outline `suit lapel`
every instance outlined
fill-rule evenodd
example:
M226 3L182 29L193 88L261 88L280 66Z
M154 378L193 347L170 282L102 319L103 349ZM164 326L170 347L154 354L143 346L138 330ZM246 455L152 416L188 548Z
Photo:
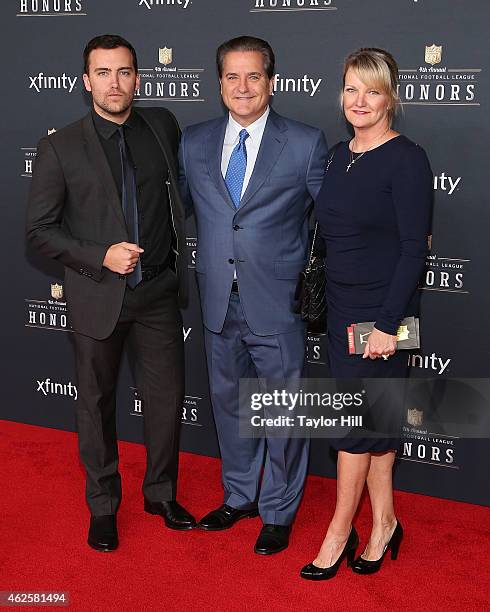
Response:
M149 127L154 135L162 151L173 182L177 185L177 170L175 164L175 156L172 152L170 145L165 134L165 130L160 128L159 123L151 120L151 118L148 114L144 112L144 109L133 107L133 111L137 113L145 122Z
M108 201L112 207L118 221L126 231L126 225L119 195L110 167L96 131L91 114L90 112L82 121L84 144L88 158L106 193Z
M221 161L224 138L228 121L228 116L226 116L213 127L205 143L205 148L209 174L215 183L218 190L227 204L234 210L236 210L221 173Z
M278 159L287 141L286 133L287 127L280 117L271 109L267 121L252 175L251 176L246 190L241 200L239 210L243 208L251 199L264 183Z

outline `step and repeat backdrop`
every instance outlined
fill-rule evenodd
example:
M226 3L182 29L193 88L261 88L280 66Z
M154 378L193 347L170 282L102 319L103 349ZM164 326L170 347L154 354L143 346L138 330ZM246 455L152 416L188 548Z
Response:
M62 268L25 248L24 227L26 203L39 139L88 113L90 102L82 83L82 51L89 38L102 33L119 33L133 43L138 53L141 81L136 104L166 106L176 115L182 127L223 114L214 62L215 49L222 41L245 33L268 39L278 59L272 106L280 113L323 129L330 144L350 137L338 105L343 59L348 53L362 46L382 47L392 52L399 64L401 111L395 127L426 149L433 169L435 200L432 243L420 289L422 296L422 348L410 357L411 376L427 379L431 398L452 393L451 379L489 377L490 246L489 157L490 150L488 25L490 9L486 0L219 0L10 0L1 3L4 76L2 87L1 240L3 247L3 289L1 301L3 382L0 418L74 431L77 394L69 315L64 301ZM429 408L422 400L407 411L403 450L394 476L399 489L481 504L490 504L488 439L451 435L443 420L428 422L424 415ZM208 391L200 311L193 270L197 241L193 219L189 219L187 235L192 301L183 318L187 368L186 398L182 414L182 450L217 456L218 451ZM119 438L142 442L142 405L126 362L119 383ZM325 335L308 336L308 374L317 378L328 375ZM333 477L336 460L326 440L313 440L310 472ZM488 411L489 405L475 407L475 394L462 393L456 403L462 417Z

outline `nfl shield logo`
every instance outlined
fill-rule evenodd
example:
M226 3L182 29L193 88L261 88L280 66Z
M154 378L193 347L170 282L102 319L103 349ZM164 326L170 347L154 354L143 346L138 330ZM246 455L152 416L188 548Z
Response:
M51 284L51 295L53 299L57 300L61 300L63 297L63 286L59 284L55 283L56 284Z
M407 414L407 423L415 427L419 427L422 425L423 419L423 411L416 408L411 408L413 409L408 409Z
M425 47L425 62L432 65L432 66L441 62L442 56L442 46L436 46L434 43L433 45Z
M407 325L403 325L398 328L397 335L397 341L408 340L409 338L409 330Z
M165 47L163 48L159 48L159 62L164 65L169 65L172 61L172 48L169 48Z

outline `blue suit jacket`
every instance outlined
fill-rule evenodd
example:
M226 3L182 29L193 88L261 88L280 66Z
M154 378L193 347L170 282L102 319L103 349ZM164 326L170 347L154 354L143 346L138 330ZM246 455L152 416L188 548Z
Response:
M300 317L292 312L294 293L298 277L306 262L308 242L308 213L322 183L327 153L326 140L320 130L280 116L270 110L253 173L237 210L234 206L221 173L222 148L228 116L191 126L183 131L180 148L180 187L186 209L194 211L197 228L196 268L205 327L214 332L221 332L226 316L235 267L239 286L240 299L248 326L255 335L270 335L292 331L302 324Z

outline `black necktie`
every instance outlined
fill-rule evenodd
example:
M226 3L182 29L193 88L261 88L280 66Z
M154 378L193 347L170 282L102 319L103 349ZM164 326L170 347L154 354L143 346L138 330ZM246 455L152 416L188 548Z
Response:
M124 136L124 126L118 127L119 139L119 146L122 174L122 206L127 228L129 242L139 245L138 214L136 192L136 179L134 167L130 161L127 147ZM133 272L127 276L127 283L130 288L134 288L142 279L141 263L139 259Z

